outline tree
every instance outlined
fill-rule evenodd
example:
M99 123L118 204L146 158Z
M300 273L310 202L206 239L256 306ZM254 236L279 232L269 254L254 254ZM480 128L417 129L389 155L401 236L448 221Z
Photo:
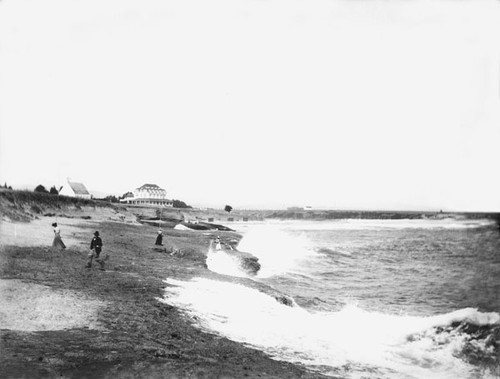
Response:
M224 208L225 211L229 213L231 212L233 208L231 207L233 206L228 205L227 204Z
M48 193L48 192L44 186L40 184L40 185L37 186L34 190L34 192L44 193Z
M55 186L55 185L51 187L49 193L52 194L58 195L59 193L59 192Z
M192 208L192 207L188 205L184 202L179 200L175 200L174 198L173 203L173 207L176 208Z
M124 199L130 197L134 197L133 193L131 192L127 192L125 193L121 196L118 197L118 200Z

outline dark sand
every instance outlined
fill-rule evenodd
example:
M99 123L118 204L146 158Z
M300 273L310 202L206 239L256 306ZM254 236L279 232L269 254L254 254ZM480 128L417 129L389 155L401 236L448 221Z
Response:
M153 249L156 233L156 227L136 224L130 213L124 218L116 216L117 212L105 209L65 210L65 216L58 219L63 240L69 248L63 251L54 251L50 248L53 236L51 227L54 217L40 216L30 222L13 222L4 219L1 224L0 269L1 288L0 307L1 348L0 377L13 378L284 378L319 378L324 376L310 372L298 365L273 360L260 351L198 329L178 309L158 301L162 297L165 278L186 279L197 277L222 278L205 267L205 256L212 232L164 230L164 242L167 251L176 250L174 255ZM104 242L103 254L109 254L106 271L98 271L98 264L89 270L84 268L93 231L99 230ZM237 234L230 232L216 232L224 238L238 238Z

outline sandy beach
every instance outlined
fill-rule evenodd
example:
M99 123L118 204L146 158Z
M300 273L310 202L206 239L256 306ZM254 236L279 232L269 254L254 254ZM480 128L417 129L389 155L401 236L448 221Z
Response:
M104 207L63 208L58 210L57 220L66 249L57 251L51 248L53 236L51 225L56 215L29 214L26 221L14 221L7 216L10 205L4 201L2 206L4 216L1 222L0 289L0 311L1 345L0 371L3 377L16 378L51 377L66 378L239 378L316 378L322 375L309 372L300 366L274 360L259 351L193 327L189 317L173 307L158 300L164 295L165 279L189 279L195 276L220 279L219 275L209 271L205 264L207 248L213 232L164 229L164 249L153 249L157 227L136 223L133 212ZM105 271L100 271L95 263L91 269L85 269L90 241L95 230L99 230L104 243L103 253L109 255ZM238 238L235 232L216 232L224 238Z

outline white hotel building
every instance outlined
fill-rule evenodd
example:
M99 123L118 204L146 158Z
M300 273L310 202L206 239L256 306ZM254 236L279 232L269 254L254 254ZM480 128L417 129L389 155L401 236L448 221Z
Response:
M172 207L174 203L166 198L167 191L154 184L145 184L140 187L135 189L132 193L127 193L129 194L125 198L120 200L120 202L128 204L140 205L147 206L157 206Z

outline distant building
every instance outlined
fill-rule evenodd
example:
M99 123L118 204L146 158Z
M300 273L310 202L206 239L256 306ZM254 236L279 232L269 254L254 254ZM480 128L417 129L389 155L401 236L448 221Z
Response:
M173 207L173 201L167 199L166 197L167 191L154 184L145 184L140 187L135 189L132 193L128 192L123 199L120 200L120 202L128 204L151 206L158 206Z
M86 199L90 199L93 197L92 196L83 183L75 182L69 180L71 179L67 179L67 184L63 186L59 193L59 194L64 196L82 198Z
M297 207L299 206L292 206L294 207L289 207L288 206L287 211L303 211L311 210L315 209L311 206Z
M134 196L135 195L131 192L128 192L124 194L123 196L124 200L126 198L133 198Z

